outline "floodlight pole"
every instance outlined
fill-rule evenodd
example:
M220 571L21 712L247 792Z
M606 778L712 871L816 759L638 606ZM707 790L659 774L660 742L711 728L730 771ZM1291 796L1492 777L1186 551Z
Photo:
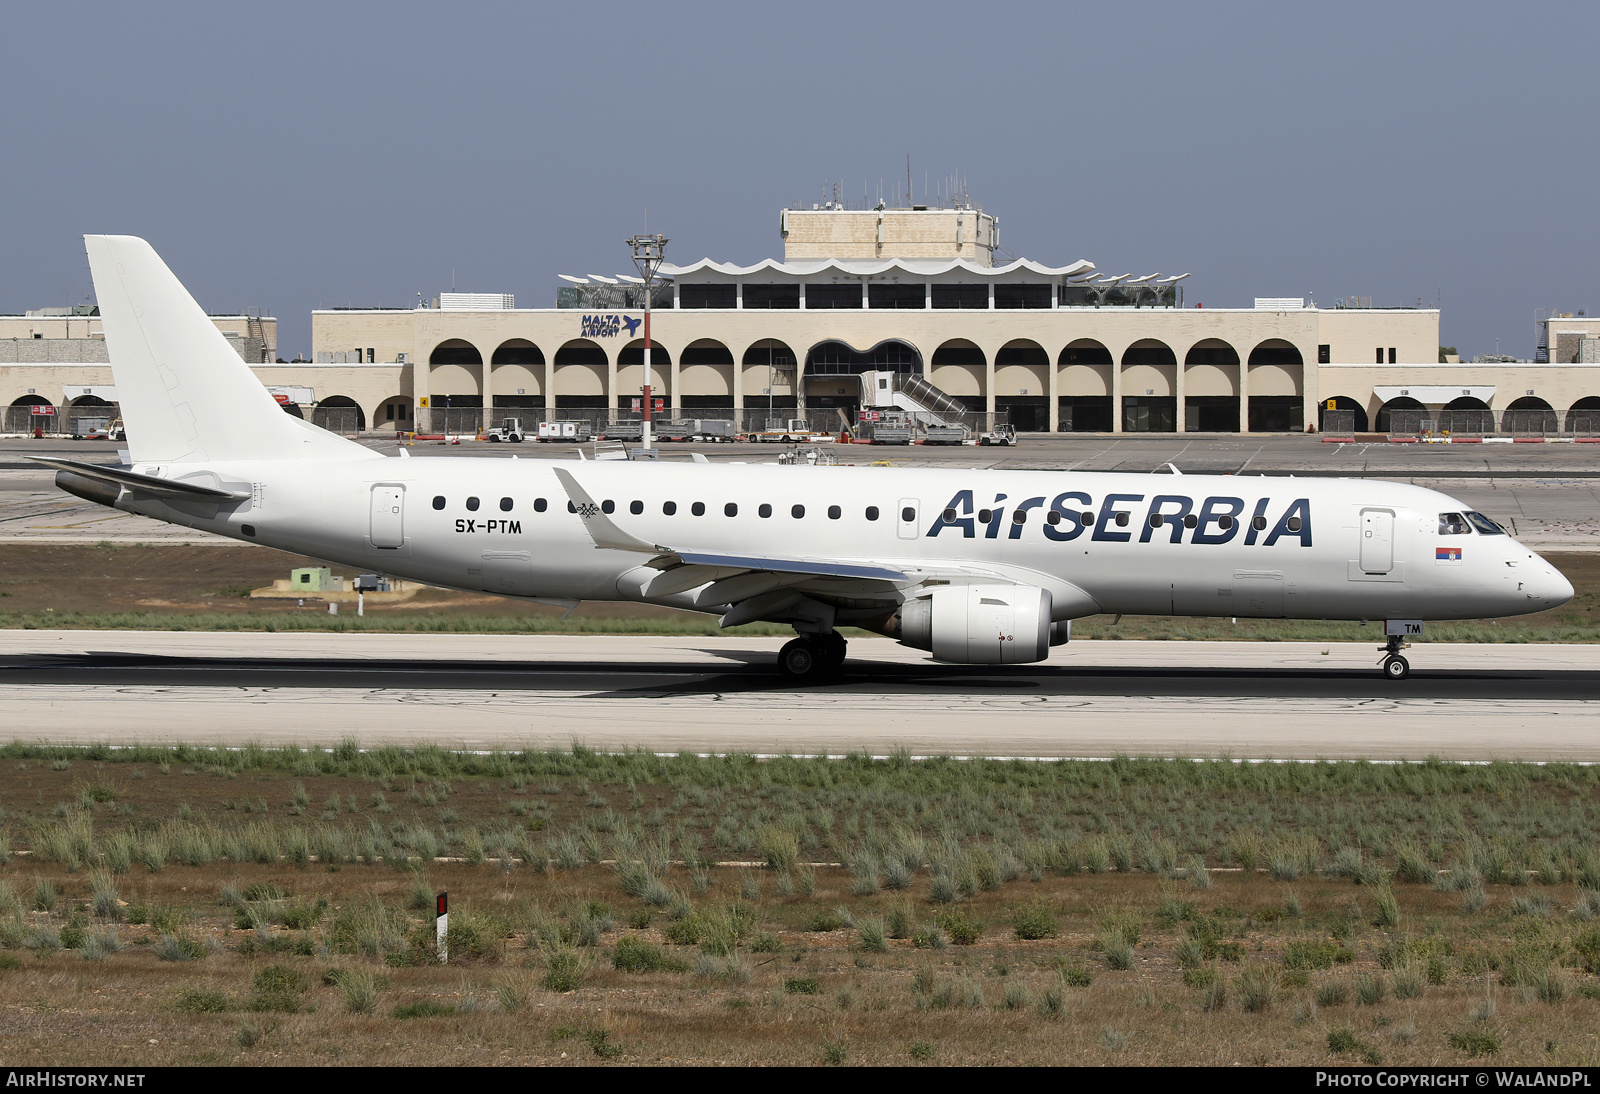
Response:
M646 452L653 448L652 425L651 366L651 304L653 279L657 270L664 260L664 249L668 239L656 233L655 235L635 235L625 241L632 250L632 259L644 283L644 315L643 378L641 407L642 413L641 446Z

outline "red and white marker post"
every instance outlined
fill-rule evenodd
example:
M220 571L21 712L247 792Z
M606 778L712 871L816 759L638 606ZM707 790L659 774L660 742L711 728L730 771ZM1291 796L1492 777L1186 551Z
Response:
M437 894L436 899L436 945L439 964L447 964L448 958L447 936L448 932L448 892L444 891Z

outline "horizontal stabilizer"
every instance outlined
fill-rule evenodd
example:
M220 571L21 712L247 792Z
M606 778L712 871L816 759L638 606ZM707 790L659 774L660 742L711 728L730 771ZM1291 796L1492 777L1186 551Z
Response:
M232 491L177 480L171 480L129 471L119 467L92 464L63 458L38 457L28 456L30 460L99 482L136 490L142 493L168 498L194 500L241 500L251 497L250 492Z

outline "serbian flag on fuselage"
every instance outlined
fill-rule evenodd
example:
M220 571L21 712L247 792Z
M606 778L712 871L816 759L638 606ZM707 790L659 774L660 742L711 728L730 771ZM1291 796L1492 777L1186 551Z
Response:
M1436 547L1436 563L1460 563L1462 559L1462 549L1458 547Z

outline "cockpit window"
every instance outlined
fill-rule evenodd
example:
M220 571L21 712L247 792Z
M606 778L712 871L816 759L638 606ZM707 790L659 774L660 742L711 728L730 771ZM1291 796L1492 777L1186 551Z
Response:
M1457 535L1470 534L1471 529L1462 513L1451 512L1439 514L1438 523L1438 535Z
M1506 534L1505 530L1489 518L1480 513L1474 512L1468 512L1464 516L1480 534L1489 535L1502 535Z

